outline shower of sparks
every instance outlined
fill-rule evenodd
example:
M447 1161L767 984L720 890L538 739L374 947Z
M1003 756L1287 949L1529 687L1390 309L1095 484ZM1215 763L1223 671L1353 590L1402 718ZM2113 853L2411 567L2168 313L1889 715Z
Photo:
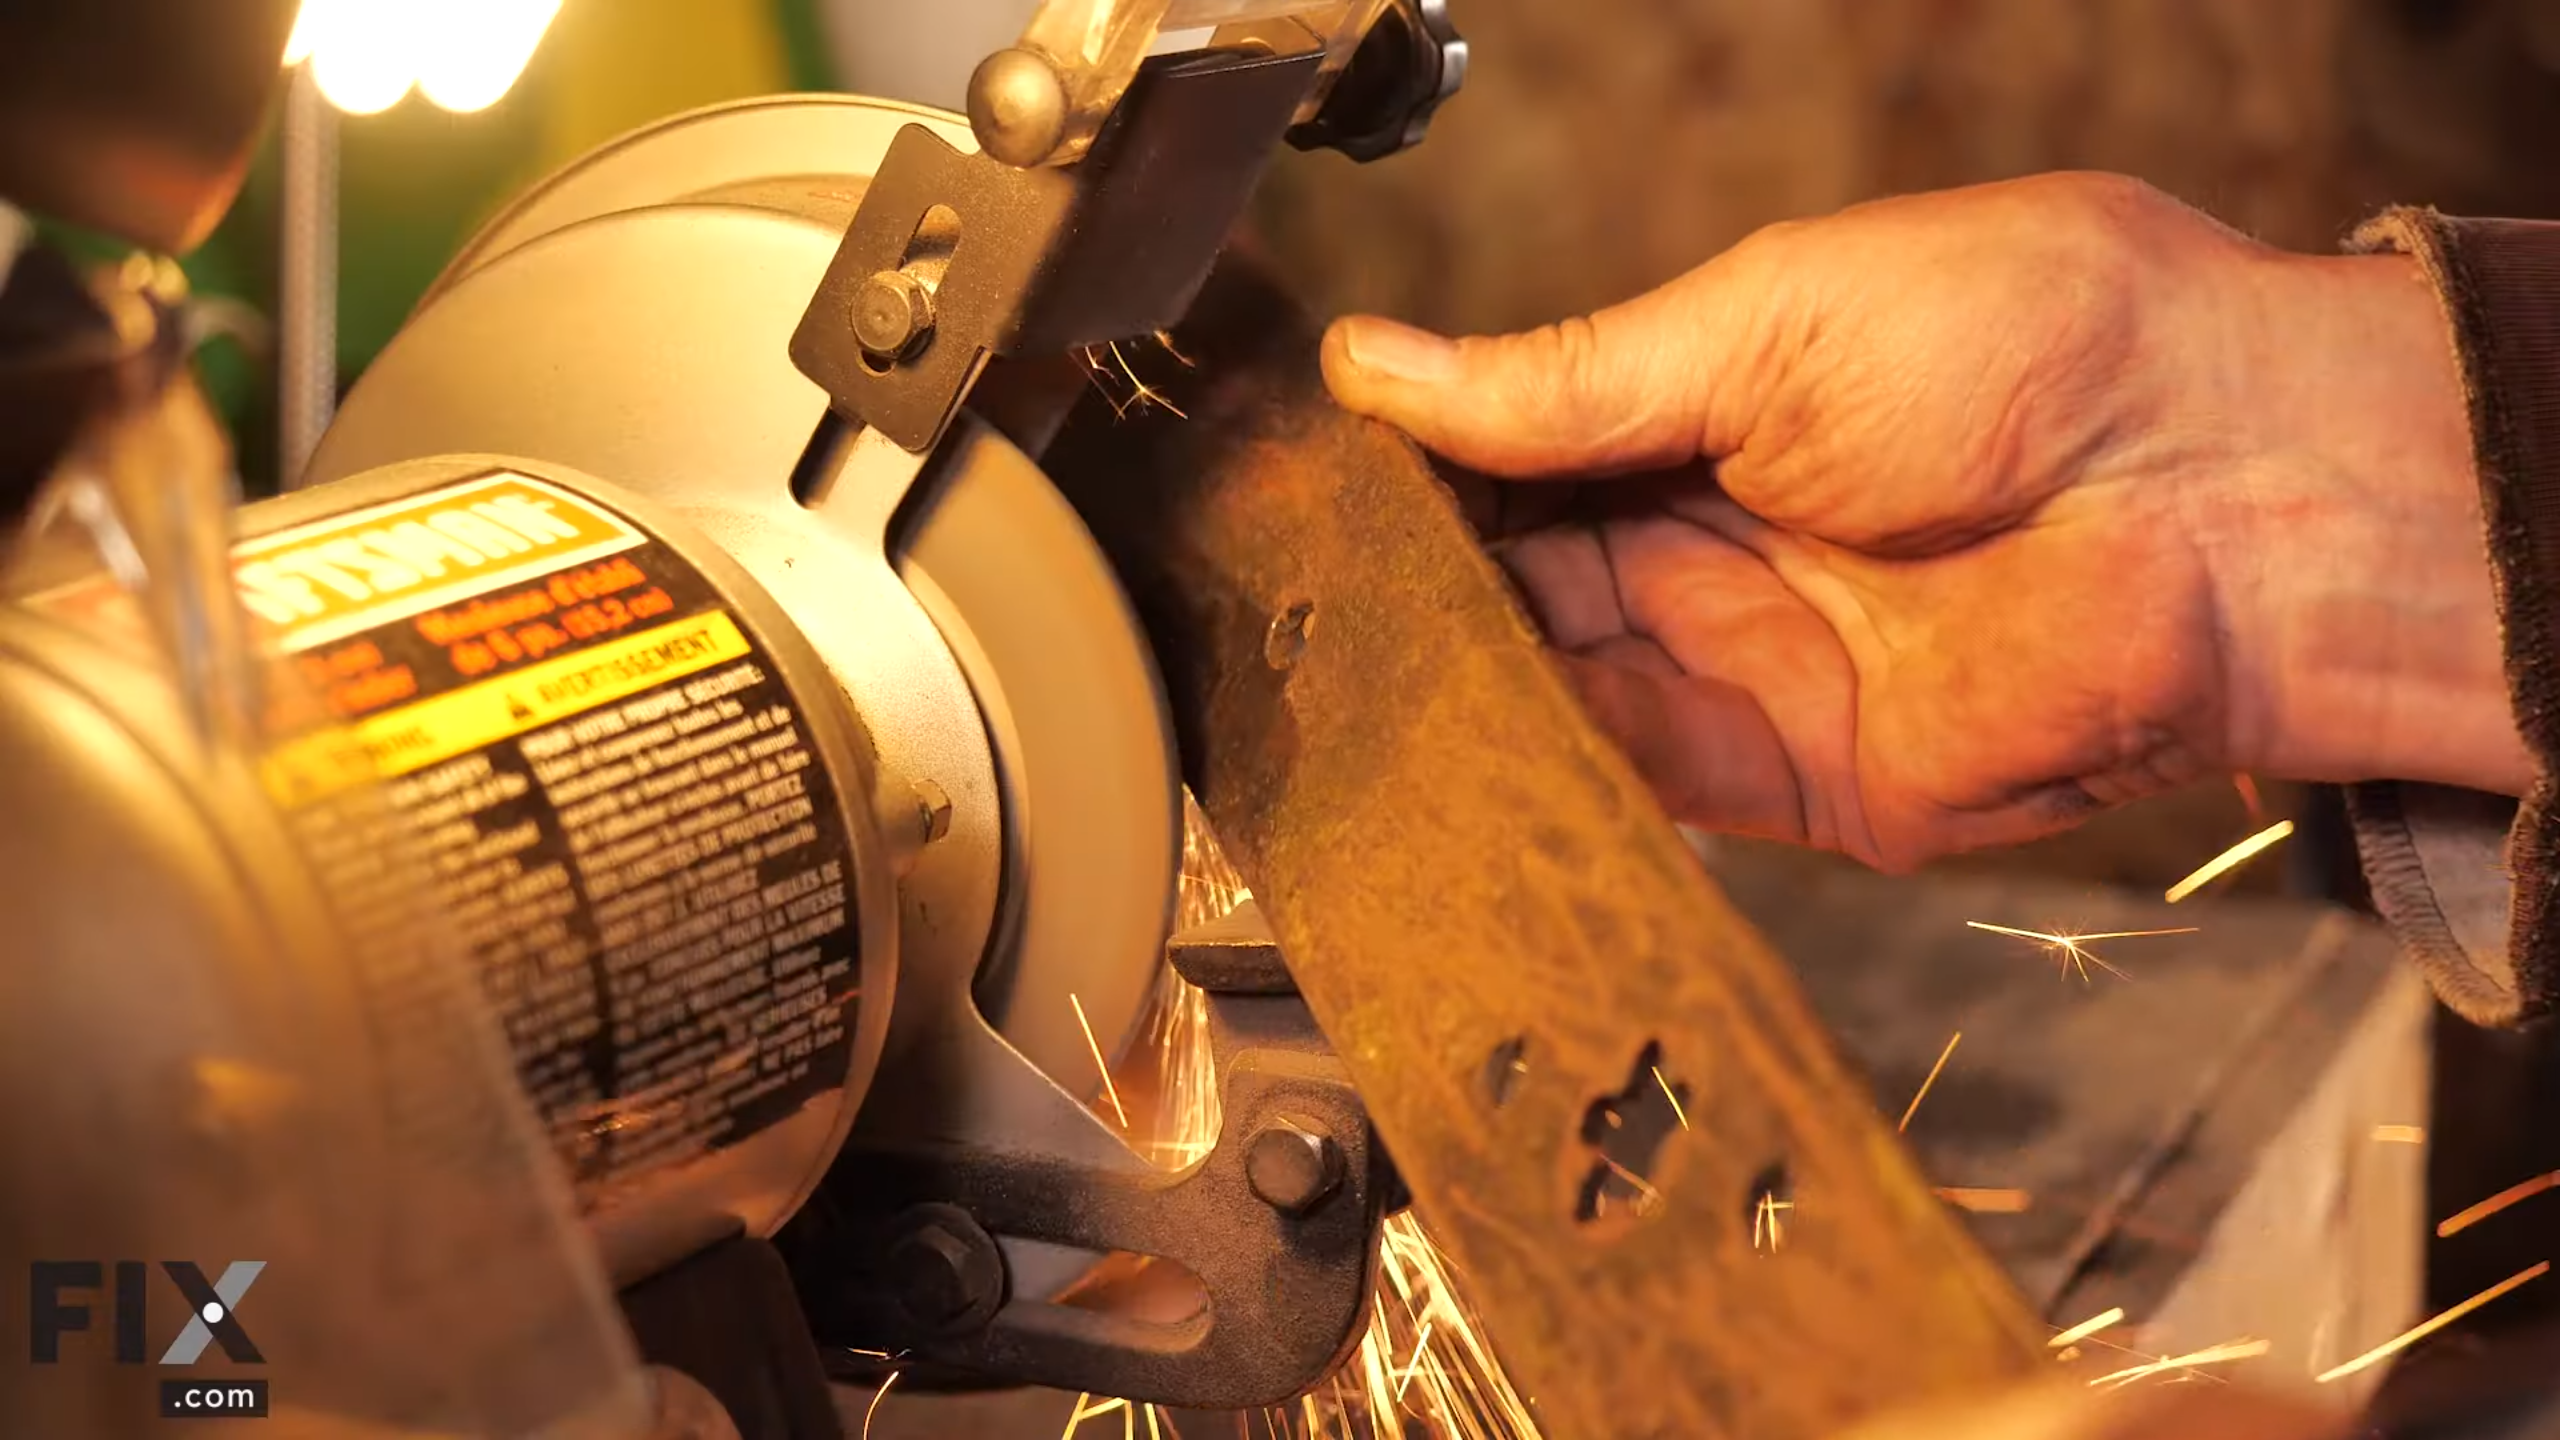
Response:
M2173 1371L2189 1371L2199 1366L2231 1362L2265 1355L2272 1347L2268 1341L2261 1339L2243 1339L2180 1355L2167 1357L2100 1376L2087 1382L2092 1387L2111 1384L2123 1386L2151 1375Z
M1690 1126L1678 1095L1664 1076L1659 1066L1650 1067L1653 1077L1671 1105L1681 1129L1688 1130Z
M882 1400L903 1372L893 1370L883 1381L866 1408L861 1434L861 1440L869 1440L873 1420Z
M2006 926L1968 919L1967 927L2037 942L2058 961L2062 975L2066 978L2076 971L2085 984L2091 983L2087 966L2094 964L2121 979L2131 979L2126 974L2084 947L2091 941L2153 937L2196 933L2200 927L2192 927L2070 934Z
M2525 1200L2560 1186L2560 1171L2537 1176L2509 1187L2448 1217L2438 1225L2436 1232L2439 1238L2445 1238Z
M1379 1281L1373 1294L1371 1323L1351 1362L1328 1383L1301 1401L1301 1416L1275 1411L1264 1417L1273 1434L1297 1434L1302 1419L1305 1440L1399 1440L1411 1430L1423 1430L1440 1440L1541 1440L1537 1424L1491 1351L1473 1311L1455 1290L1449 1265L1414 1217L1408 1212L1388 1218L1382 1233Z
M1154 1162L1168 1169L1181 1170L1206 1157L1215 1146L1224 1120L1211 1045L1207 995L1167 965L1160 971L1141 1042L1155 1062L1154 1100L1141 1150ZM1177 883L1174 930L1178 932L1224 918L1251 896L1248 888L1209 835L1204 817L1186 788L1182 864Z
M1983 1188L1939 1187L1934 1192L1938 1197L1970 1213L1987 1214L2025 1214L2032 1207L2032 1198L2028 1191L2011 1188Z
M1783 1213L1794 1208L1793 1202L1781 1200L1772 1192L1764 1192L1759 1198L1754 1209L1753 1238L1754 1249L1774 1254L1784 1243Z
M2381 1124L2374 1127L2370 1138L2375 1142L2419 1145L2425 1143L2426 1133L2424 1127L2405 1124Z
M1103 1055L1078 997L1071 991L1070 1002L1102 1078L1105 1095L1112 1107L1123 1131L1129 1130L1128 1116L1120 1101L1108 1064Z
M2404 1332L2372 1350L2316 1376L2315 1383L2328 1383L2370 1367L2455 1322L2472 1312L2548 1272L2552 1266L2546 1260L2524 1270Z
M2125 1309L2118 1305L2063 1330L2048 1340L2048 1347L2056 1350L2065 1349L2102 1332L2123 1321L2127 1315Z
M1151 405L1162 409L1180 419L1189 418L1167 396L1140 377L1118 340L1081 347L1079 354L1095 387L1113 407L1116 418L1125 419L1133 413L1141 413ZM1126 399L1114 395L1105 380L1113 374L1112 364L1130 389ZM1172 347L1169 337L1159 331L1156 338L1176 359L1189 366L1193 363ZM1104 363L1106 354L1111 364Z
M1961 1031L1953 1033L1930 1071L1906 1108L1897 1127L1898 1132L1907 1132L1911 1121L1961 1039Z
M1414 1213L1389 1216L1382 1226L1370 1321L1352 1358L1336 1375L1289 1409L1261 1412L1254 1433L1304 1440L1403 1440L1411 1420L1438 1440L1543 1440L1539 1426L1495 1354L1448 1261ZM1153 1146L1169 1147L1192 1160L1208 1154L1221 1125L1205 996L1167 969L1156 1022L1147 1033L1165 1065ZM1176 899L1177 930L1224 917L1250 894L1220 850L1196 804L1186 792L1183 863Z
M2294 833L2294 821L2287 819L2272 824L2230 847L2169 888L2163 898L2169 903L2178 903L2214 880L2243 864Z

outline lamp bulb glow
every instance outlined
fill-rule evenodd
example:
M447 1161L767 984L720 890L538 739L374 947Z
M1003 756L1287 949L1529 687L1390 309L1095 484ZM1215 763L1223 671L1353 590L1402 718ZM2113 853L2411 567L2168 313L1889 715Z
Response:
M415 87L443 109L465 113L486 108L501 99L520 76L560 8L561 0L304 0L284 57L286 65L309 62L317 86L334 107L351 114L374 114L394 106Z

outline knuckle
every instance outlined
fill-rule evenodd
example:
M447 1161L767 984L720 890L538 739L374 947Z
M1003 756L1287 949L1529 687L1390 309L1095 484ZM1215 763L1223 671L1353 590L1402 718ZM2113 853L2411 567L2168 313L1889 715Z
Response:
M1537 327L1512 338L1500 372L1500 399L1534 421L1550 421L1569 417L1597 387L1604 358L1598 330L1588 316L1576 316Z

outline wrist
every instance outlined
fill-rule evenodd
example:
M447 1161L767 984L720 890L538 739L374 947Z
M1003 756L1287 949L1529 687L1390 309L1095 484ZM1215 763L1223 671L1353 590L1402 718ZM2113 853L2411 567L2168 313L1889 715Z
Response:
M2461 374L2448 321L2416 262L2403 256L2259 258L2248 300L2232 308L2235 396L2250 412L2231 419L2247 433L2229 473L2207 479L2208 555L2223 606L2233 765L2304 780L2413 779L2520 795L2535 773L2513 717Z

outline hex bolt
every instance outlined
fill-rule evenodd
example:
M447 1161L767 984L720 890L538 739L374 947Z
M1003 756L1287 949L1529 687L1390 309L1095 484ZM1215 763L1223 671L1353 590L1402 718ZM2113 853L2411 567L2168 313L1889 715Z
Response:
M854 295L849 308L853 334L864 351L875 359L894 360L907 354L934 328L933 296L917 278L901 270L885 270L870 276Z
M1341 1186L1343 1161L1339 1146L1314 1122L1282 1117L1263 1125L1250 1139L1245 1160L1247 1179L1256 1196L1283 1213L1303 1214L1315 1208Z
M918 1321L932 1327L949 1323L970 1308L970 1297L966 1274L970 1254L964 1242L940 1228L927 1228L900 1240L886 1257L886 1267L901 1306Z
M879 1270L897 1306L918 1327L936 1334L956 1334L985 1323L1002 1304L1005 1276L1003 1262L990 1237L955 1207L925 1206L909 1212L899 1233L880 1255Z
M952 814L952 803L944 789L931 779L918 779L911 788L916 802L920 842L929 844L944 838L949 832Z

